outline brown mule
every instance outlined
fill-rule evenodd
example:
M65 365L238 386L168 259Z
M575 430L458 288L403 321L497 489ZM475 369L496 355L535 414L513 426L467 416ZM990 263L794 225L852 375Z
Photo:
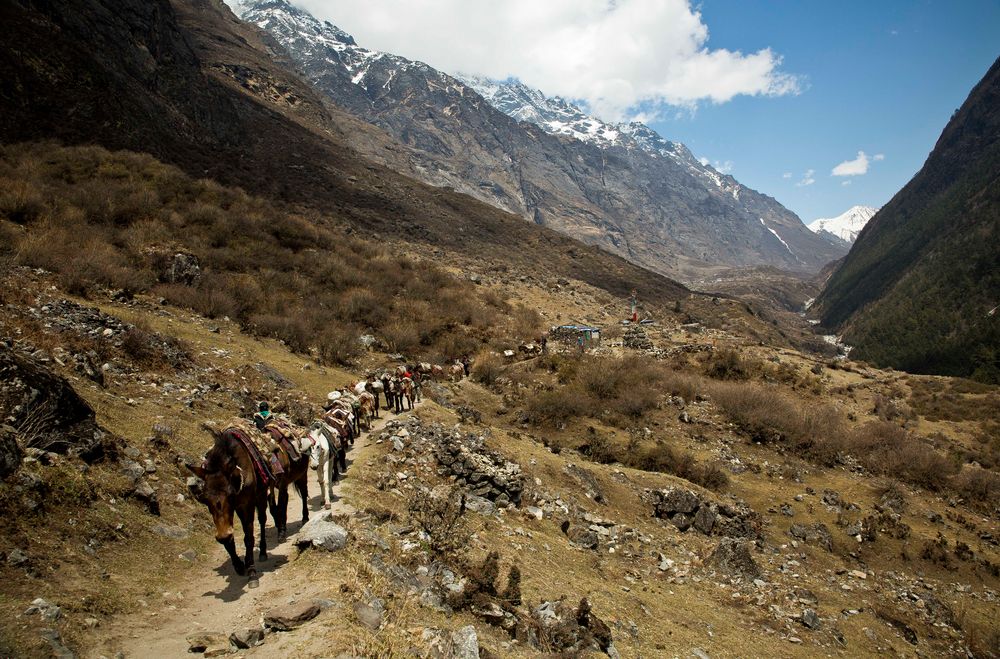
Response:
M237 575L248 575L251 587L256 587L257 575L253 556L254 540L254 512L256 511L260 529L259 559L267 560L267 551L265 528L269 485L259 476L248 450L239 437L237 429L229 428L220 432L215 429L207 428L216 440L200 466L184 465L201 480L188 485L193 497L208 507L216 527L216 540L226 548ZM239 517L244 533L245 556L242 560L237 556L233 530L234 514Z
M278 475L269 494L268 503L275 526L280 540L287 536L287 524L288 484L294 484L302 501L302 525L309 520L308 506L308 488L309 456L308 452L300 453L297 459L292 459L283 442L285 437L281 429L272 424L265 426L264 432L269 433L280 448L276 453L281 465L282 473ZM276 490L278 495L276 502L273 494ZM300 436L305 433L297 432Z

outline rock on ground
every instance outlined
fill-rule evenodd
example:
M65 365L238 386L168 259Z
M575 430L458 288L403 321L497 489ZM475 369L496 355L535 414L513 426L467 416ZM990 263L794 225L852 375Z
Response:
M730 576L750 580L761 578L763 572L754 560L746 544L734 538L723 538L706 561L706 565L714 568Z
M191 634L186 637L189 646L188 651L192 653L203 653L207 656L217 656L230 652L230 644L229 637L220 632L207 631L209 632L199 632Z
M478 638L474 626L470 625L457 630L452 633L452 657L455 659L479 659L480 653Z
M320 611L320 607L315 601L304 601L292 603L272 609L265 614L264 623L266 627L279 631L289 631L316 617Z
M302 549L312 547L329 551L338 551L346 546L348 535L346 529L334 522L332 512L324 512L309 520L300 530L294 540L295 545Z

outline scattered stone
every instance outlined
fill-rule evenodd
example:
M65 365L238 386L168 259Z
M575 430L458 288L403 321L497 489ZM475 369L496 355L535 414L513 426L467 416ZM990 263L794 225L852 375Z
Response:
M218 656L223 654L227 654L231 651L229 637L222 633L211 631L192 633L185 638L189 645L188 652L195 653L203 653L207 656Z
M452 646L452 655L453 659L480 659L480 649L477 635L474 626L470 625L453 632L451 636Z
M692 527L704 534L732 537L760 538L763 523L759 515L746 505L741 502L734 505L720 504L702 499L699 495L692 491L680 488L671 488L666 490L646 491L652 499L655 516L671 521L682 532Z
M62 611L60 607L42 598L36 598L24 612L25 615L30 615L39 614L43 620L50 622L54 622L58 620L62 617Z
M580 485L584 490L587 497L601 504L606 503L606 498L595 476L589 471L574 464L570 463L563 470Z
M266 627L278 631L289 631L316 617L320 611L319 605L315 601L295 602L272 609L264 615L264 623Z
M325 511L307 521L295 536L294 543L300 550L311 547L332 551L338 551L346 546L348 534L345 529L333 521L333 512Z
M261 644L264 639L264 633L263 629L257 628L250 628L244 630L232 633L229 638L230 643L239 649L249 649Z
M800 620L805 627L815 630L820 626L820 620L818 614L812 609L806 608L801 615Z
M75 655L63 642L62 638L59 631L54 629L42 629L40 632L41 638L49 644L56 659L74 659Z
M181 527L161 525L155 525L152 530L155 533L164 537L172 539L187 539L190 535L190 531Z
M354 606L354 612L359 622L363 625L374 631L379 629L383 622L383 612L378 608L363 602L356 602Z

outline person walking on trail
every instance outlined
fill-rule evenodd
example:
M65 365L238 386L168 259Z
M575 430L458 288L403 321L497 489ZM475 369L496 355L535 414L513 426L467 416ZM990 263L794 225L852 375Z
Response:
M421 399L422 379L422 375L419 369L415 368L413 370L413 375L412 379L414 391L414 400L419 403Z
M538 342L540 345L541 351L543 354L547 352L547 336L543 334L539 339Z
M258 412L254 414L253 421L258 430L263 430L272 415L268 401L261 401L258 405Z
M581 354L584 352L584 338L582 334L578 336L577 341L577 345L578 349Z
M460 362L464 370L465 377L468 377L470 373L470 361L469 356L464 354Z

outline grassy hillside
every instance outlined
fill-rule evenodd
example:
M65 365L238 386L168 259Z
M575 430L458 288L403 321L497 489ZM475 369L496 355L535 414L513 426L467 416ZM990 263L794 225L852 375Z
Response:
M841 332L859 358L915 372L971 376L995 382L1000 380L1000 316L991 312L1000 302L996 297L1000 282L1000 67L998 60L949 123L921 171L876 216L862 232L849 255L831 277L817 304L824 324Z
M281 339L296 352L312 352L323 362L348 362L360 352L359 335L374 334L385 350L440 360L471 352L498 336L533 338L540 322L536 313L508 304L496 296L477 294L474 284L457 278L429 262L377 245L315 213L294 213L237 189L193 178L148 156L127 152L112 153L98 147L59 147L49 143L0 147L0 249L16 262L56 273L63 288L80 296L101 288L150 293L211 318L230 317L251 333ZM177 253L191 254L199 263L198 276L179 277L170 273Z

